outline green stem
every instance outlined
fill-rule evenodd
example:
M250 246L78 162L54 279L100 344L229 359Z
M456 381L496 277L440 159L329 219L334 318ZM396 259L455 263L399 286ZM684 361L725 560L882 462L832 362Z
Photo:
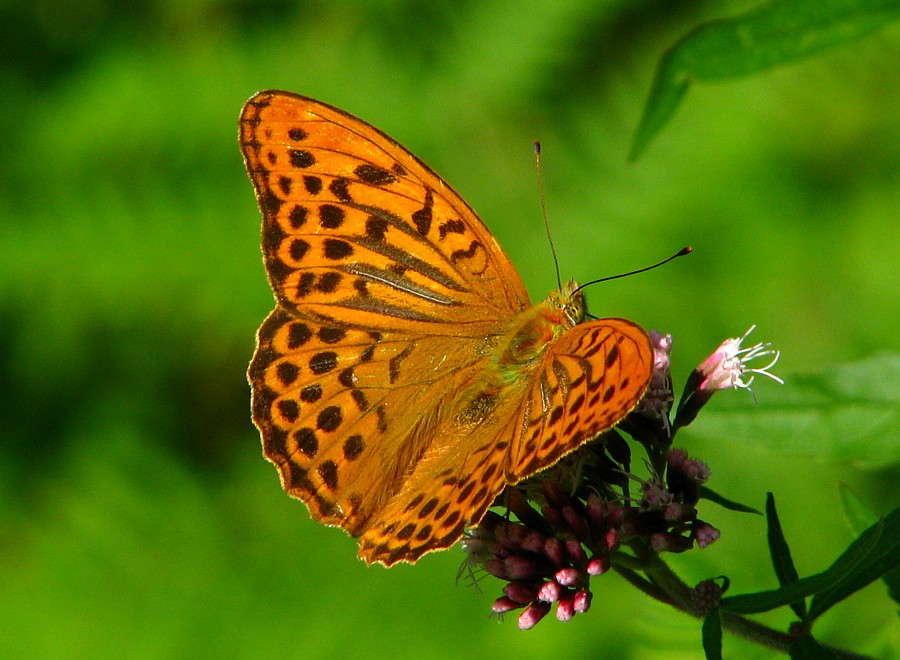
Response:
M655 552L648 552L645 557L639 558L620 554L613 563L613 568L628 581L642 591L655 599L670 605L696 618L704 618L709 612L693 598L693 591ZM722 628L753 643L784 653L788 653L792 644L796 641L794 637L741 616L725 611L721 611ZM828 646L827 648L839 658L850 660L866 660L870 657ZM637 569L645 574L646 578L639 575Z

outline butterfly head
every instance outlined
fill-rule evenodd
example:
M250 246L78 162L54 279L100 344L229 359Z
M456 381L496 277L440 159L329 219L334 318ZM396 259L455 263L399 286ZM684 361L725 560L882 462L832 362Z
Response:
M586 306L582 290L579 289L578 285L574 280L570 279L558 290L551 292L547 300L551 305L559 310L564 316L568 325L572 327L583 321L586 315Z

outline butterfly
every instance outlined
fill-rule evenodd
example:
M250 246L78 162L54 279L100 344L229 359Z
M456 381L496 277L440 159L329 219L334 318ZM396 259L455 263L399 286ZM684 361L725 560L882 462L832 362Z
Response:
M305 503L314 519L358 537L358 555L368 563L416 562L425 553L450 547L478 522L506 487L545 469L620 421L640 400L650 381L653 353L647 333L632 321L615 318L587 320L583 293L572 280L533 306L518 273L488 228L458 194L423 162L384 133L344 111L312 99L283 91L262 91L245 103L239 120L239 143L261 212L263 258L276 306L261 325L248 375L252 391L252 418L260 433L264 456L277 467L285 491Z

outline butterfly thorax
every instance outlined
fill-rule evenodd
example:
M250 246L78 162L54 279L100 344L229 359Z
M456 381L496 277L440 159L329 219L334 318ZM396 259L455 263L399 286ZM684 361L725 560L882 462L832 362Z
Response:
M544 353L548 346L568 330L583 321L586 313L583 295L573 280L569 281L559 289L551 292L544 301L525 310L516 316L508 325L502 340L498 344L495 350L496 361L502 382L507 383L514 382L520 379Z

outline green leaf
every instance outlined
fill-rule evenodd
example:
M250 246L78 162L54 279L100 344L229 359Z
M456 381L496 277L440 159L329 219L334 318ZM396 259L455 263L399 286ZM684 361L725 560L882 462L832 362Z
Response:
M692 30L661 57L641 121L633 139L629 159L635 160L664 125L671 119L692 83L720 81L747 75L799 60L864 37L897 18L900 13L900 0L794 0L770 2L740 16L706 23Z
M705 486L700 486L700 497L715 503L729 510L746 513L751 513L759 515L764 515L760 511L752 507L728 499L722 496Z
M884 520L869 528L861 534L857 541L868 535L874 535L878 529L879 534L878 543L862 562L856 564L838 579L831 588L817 594L811 602L809 616L816 619L838 603L875 580L890 575L895 579L896 570L900 563L900 507L886 516ZM840 566L840 558L832 568ZM895 600L897 594L892 594Z
M888 594L896 603L900 604L900 568L895 568L889 572L882 578L888 588Z
M856 496L854 492L845 484L840 484L839 492L843 505L845 514L853 531L857 533L878 521L878 515ZM886 574L882 579L888 587L888 594L894 601L900 603L900 567Z
M707 660L722 660L722 626L719 608L714 608L705 618L702 627L702 641L703 647Z
M767 611L793 602L802 598L819 594L810 607L809 617L814 618L820 615L834 604L900 565L900 509L895 509L881 521L865 530L827 570L810 577L804 578L775 590L734 596L722 599L722 609L739 614L747 614Z
M867 528L877 523L879 519L879 515L862 502L847 484L839 484L839 492L845 515L854 533L858 534Z
M784 586L798 582L799 577L792 559L789 547L783 533L777 513L773 493L768 493L766 504L767 526L767 533L769 548L775 572L780 584ZM790 603L790 607L801 620L806 620L806 602L801 599Z
M783 387L772 386L758 389L759 406L744 392L720 391L704 409L690 428L690 433L722 441L761 446L776 451L836 462L850 462L859 467L882 468L900 463L900 388L895 387L900 378L900 354L886 354L832 368L817 374L802 374L787 376Z

